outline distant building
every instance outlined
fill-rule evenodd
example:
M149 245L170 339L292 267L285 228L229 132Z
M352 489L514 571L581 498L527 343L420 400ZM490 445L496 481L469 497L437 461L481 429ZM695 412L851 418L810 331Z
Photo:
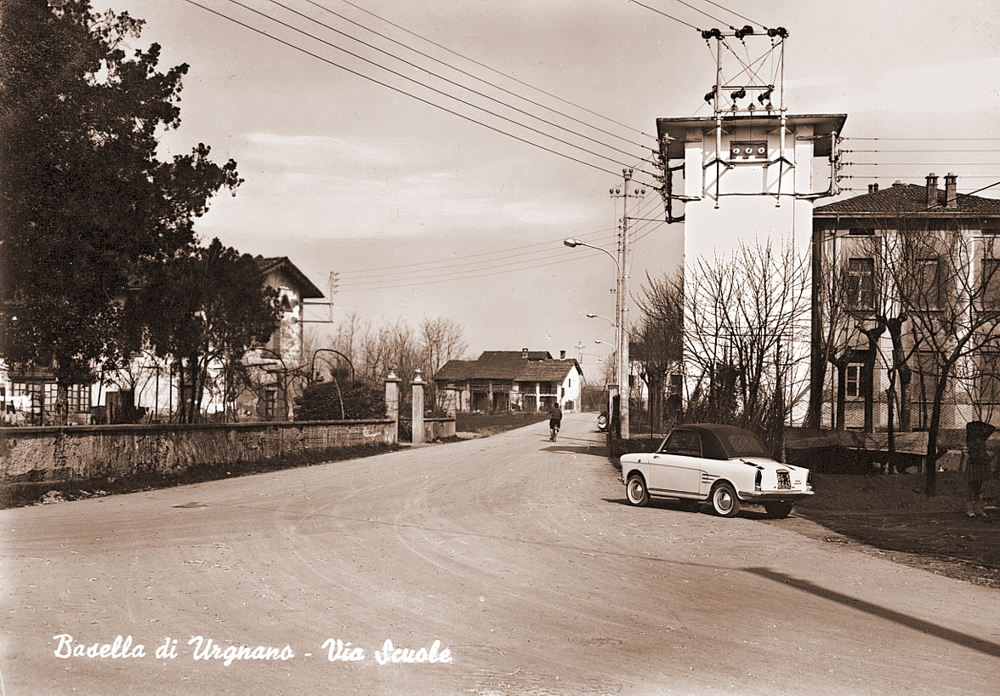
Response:
M557 402L564 411L581 411L580 397L582 392L583 371L576 359L567 359L563 350L559 359L553 359L547 351L486 351L476 360L450 360L433 376L444 410L464 412L475 411L546 411Z

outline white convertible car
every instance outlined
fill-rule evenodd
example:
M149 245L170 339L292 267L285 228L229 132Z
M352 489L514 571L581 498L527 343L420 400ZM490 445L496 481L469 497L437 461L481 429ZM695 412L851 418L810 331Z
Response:
M808 469L780 463L770 457L760 440L754 433L732 426L712 424L690 424L676 427L670 432L656 452L628 454L621 457L622 477L630 503L639 507L648 504L651 496L678 498L685 509L694 510L701 501L709 502L716 514L725 517L737 516L742 502L763 505L769 516L777 518L788 517L795 502L812 495Z

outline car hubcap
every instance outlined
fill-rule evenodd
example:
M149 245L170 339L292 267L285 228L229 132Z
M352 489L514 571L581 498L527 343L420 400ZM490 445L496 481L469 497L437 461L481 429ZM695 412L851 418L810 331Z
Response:
M639 500L642 496L642 487L638 482L633 480L629 486L629 493L632 500Z
M724 512L731 510L733 502L729 492L725 490L721 490L716 493L716 502L718 509Z

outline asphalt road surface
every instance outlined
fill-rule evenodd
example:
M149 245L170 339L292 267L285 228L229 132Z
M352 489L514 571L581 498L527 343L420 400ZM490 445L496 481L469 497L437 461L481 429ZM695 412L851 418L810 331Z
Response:
M3 619L0 670L2 696L82 694L500 695L529 694L832 694L1000 694L1000 594L791 532L792 520L765 523L751 512L732 520L679 511L668 502L630 508L589 415L569 414L557 443L550 442L545 422L485 439L413 448L389 455L136 494L0 511Z

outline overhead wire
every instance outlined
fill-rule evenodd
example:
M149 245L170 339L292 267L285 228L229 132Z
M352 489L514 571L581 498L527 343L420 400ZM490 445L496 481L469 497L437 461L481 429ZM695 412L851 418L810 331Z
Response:
M443 267L452 269L463 266L478 266L484 264L493 264L500 260L536 255L540 253L551 255L557 248L562 252L562 239L543 242L514 249L507 249L498 252L493 251L448 258L441 258L430 261L377 268L341 272L341 279L346 283L366 281L369 274L378 273L383 276L407 275L439 270ZM603 237L599 239L592 239L592 243L600 243L608 240ZM608 231L583 235L585 239ZM545 247L534 251L526 251L534 247Z
M577 251L556 250L562 240L552 240L531 245L520 250L505 250L501 252L485 252L447 259L437 259L427 262L345 272L340 275L340 291L357 291L375 289L390 289L485 277L546 267L550 265L588 259L603 255L595 249L588 253ZM612 229L577 235L594 246L614 243L618 233ZM641 219L639 225L632 227L632 244L644 238L666 222ZM638 214L631 212L630 218L634 215L643 216L658 204L658 195L644 198L643 207ZM535 257L535 264L530 259L526 262L522 257ZM369 279L366 275L378 273L378 277ZM524 251L533 247L542 247L533 251Z
M651 139L655 141L656 137L643 131L627 125L541 89L456 51L403 27L348 0L340 0L345 4L355 8L383 22L427 43L497 75L572 107L637 134ZM520 98L550 110L560 115L583 124L584 122L562 112L540 104L523 96L515 95ZM452 66L448 66L506 92L507 90ZM604 131L598 127L590 125L590 127L618 138L625 139L620 136ZM306 0L312 4L317 4L310 0ZM421 53L411 47L415 52Z
M433 273L435 277L431 278L411 275L413 274L412 264L409 269L410 277L399 280L396 285L392 285L386 286L384 280L371 281L359 280L352 284L349 278L344 278L339 291L350 291L353 289L362 289L358 286L366 282L370 284L375 282L384 288L392 287L409 286L415 284L423 285L432 283L445 282L460 279L464 277L480 277L494 275L501 273L507 273L510 271L502 270L513 266L518 266L517 270L528 270L547 266L552 264L580 260L588 256L570 252L572 253L563 253L563 258L555 258L550 254L546 254L547 258L540 259L540 263L526 266L523 261L515 261L497 266L495 256L485 261L476 262L472 262L472 265L487 263L491 264L489 272L485 272L480 268L472 268L458 269L455 271L442 274L440 269L428 266L424 271L426 273ZM416 95L405 91L352 69L276 36L264 30L218 11L200 4L191 0L186 0L190 4L194 5L226 20L266 37L276 41L281 44L332 65L340 68L354 75L359 76L396 91L412 97L424 103L429 103L428 101ZM322 39L280 20L270 16L235 0L230 0L231 3L264 18L274 22L280 25L328 45L390 72L405 78L397 73L353 53L327 42ZM462 117L485 126L494 130L499 130L488 125L480 122L436 104L430 104L445 111ZM313 20L282 4L271 0L273 4L312 21ZM553 151L535 143L528 143L567 158L565 154ZM522 141L527 142L517 136L512 135L502 131L498 131ZM513 254L515 255L501 258L511 258L526 255L524 254ZM398 56L393 56L382 50L381 52L392 57L399 59ZM582 149L575 145L561 141L568 145ZM319 23L327 28L332 29L332 27ZM576 158L569 157L575 161L581 161ZM512 122L521 127L525 125ZM457 86L466 89L464 86L455 84ZM452 96L445 93L441 93L445 96ZM418 82L422 86L426 87L428 86ZM336 30L340 35L344 33ZM419 67L409 63L411 65L420 69ZM588 153L597 156L596 153ZM535 252L527 252L530 255ZM585 165L590 163L583 162ZM596 168L606 171L599 167ZM359 42L366 45L365 42Z
M238 0L227 0L228 2L293 31L315 40L325 45L407 81L420 86L442 96L456 101L463 105L480 111L522 128L543 137L549 138L567 146L575 148L595 157L620 165L624 164L609 157L572 143L553 135L516 121L508 117L486 108L470 102L431 86L416 79L335 44L295 26L269 15ZM352 39L419 69L423 69L380 49L376 48L357 39L347 36ZM315 21L300 13L285 6L275 0L268 0L273 4L280 6L296 15ZM481 96L483 95L467 87L461 87ZM332 30L343 35L348 36L337 30ZM440 79L447 79L434 75ZM486 125L479 121L475 122ZM434 105L443 108L439 105Z
M626 156L632 156L633 152L628 152L581 133L559 125L519 108L503 102L496 98L461 84L401 57L384 50L327 24L319 21L286 5L278 0L267 0L273 4L304 19L314 23L350 40L354 41L372 50L399 61L409 66L422 71L455 87L466 90L478 96L503 106L523 115L540 121L546 124L566 131L584 139L602 146ZM343 16L329 10L310 0L305 1L363 29L370 31L365 27ZM373 32L385 39L425 57L443 64L444 63L433 57L415 50L380 34ZM507 91L493 85L490 85L520 99L520 96ZM433 89L421 82L408 78L428 88ZM451 98L462 101L453 95L445 94ZM486 110L489 114L503 118L497 114ZM470 77L476 78L463 71L458 71ZM557 139L565 144L571 145L573 144ZM360 57L352 52L348 52L353 56ZM636 143L632 143L638 147L643 147ZM306 33L311 38L318 38ZM229 1L241 4L234 0ZM385 69L385 66L377 66ZM586 151L590 154L598 154ZM515 124L525 127L521 124ZM393 71L389 71L398 74Z
M503 275L509 275L511 266L518 272L547 267L558 264L574 262L581 260L587 256L571 251L565 251L552 256L547 259L541 259L536 263L527 265L521 261L491 265L489 270L473 269L445 273L430 271L434 275L422 276L417 276L411 279L392 281L387 284L379 280L357 282L353 285L345 287L341 285L338 290L345 292L378 289L382 290L442 283Z
M417 101L531 146L603 172L614 175L616 173L604 167L546 146L471 117L408 91L346 66L333 60L285 40L266 31L202 4L196 0L184 0L185 2L269 39L356 76L411 98ZM259 14L263 14L244 6L234 0L227 0ZM596 155L602 159L611 159L600 155ZM579 149L584 149L574 145L570 146ZM389 69L379 66L390 72L394 72ZM411 78L400 75L405 79Z

